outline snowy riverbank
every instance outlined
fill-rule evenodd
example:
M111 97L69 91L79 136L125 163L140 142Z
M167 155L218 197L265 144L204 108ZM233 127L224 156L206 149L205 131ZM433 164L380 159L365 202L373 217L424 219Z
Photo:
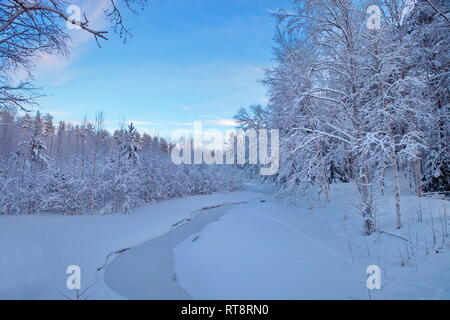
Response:
M108 288L103 282L101 272L97 272L98 268L104 265L106 257L113 252L143 243L147 240L166 233L172 229L172 225L191 216L192 212L207 206L216 205L228 202L244 201L260 197L258 193L250 191L241 191L183 198L149 205L131 214L79 216L45 215L0 216L0 299L66 299L62 294L74 298L75 293L66 289L66 268L70 265L80 265L82 272L82 290L97 282L85 296L92 294L91 299L112 299L123 298Z
M257 186L247 184L247 191L190 197L153 204L129 215L81 216L36 215L32 216L0 216L0 299L63 299L76 296L74 292L66 289L66 267L73 264L82 268L82 290L94 284L83 296L94 299L301 299L450 299L450 249L448 239L443 233L448 225L447 202L443 200L402 195L402 205L405 228L394 230L394 204L391 194L379 199L378 224L381 231L367 237L362 235L362 220L358 210L352 204L352 186L347 184L333 186L335 197L325 206L316 201L300 201L296 206L283 203ZM366 270L369 265L378 265L382 270L381 289L369 292L366 286Z

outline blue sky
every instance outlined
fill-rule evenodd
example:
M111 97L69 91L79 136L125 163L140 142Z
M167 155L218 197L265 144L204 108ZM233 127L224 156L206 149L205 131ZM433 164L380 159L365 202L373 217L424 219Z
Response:
M44 57L37 62L36 79L47 95L40 100L42 111L52 113L56 120L80 121L85 116L92 120L96 112L103 111L107 122L107 127L111 129L118 127L119 120L134 121L139 129L151 133L158 132L161 136L170 137L172 131L196 121L204 121L206 125L214 127L229 127L231 118L238 108L266 101L265 88L257 81L263 77L263 68L273 65L272 56L274 21L268 10L279 8L291 8L289 0L151 0L145 11L138 16L126 14L125 19L133 34L131 41L124 46L118 36L111 35L108 42L102 42L102 49L98 48L94 40L79 30L70 31L73 37L73 52L68 58ZM89 19L100 29L104 22L99 17L101 3L105 0L93 1L79 0L80 7L86 12Z

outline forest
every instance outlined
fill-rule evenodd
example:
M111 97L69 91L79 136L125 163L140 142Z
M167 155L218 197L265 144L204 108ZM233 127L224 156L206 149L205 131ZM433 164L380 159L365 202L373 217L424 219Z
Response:
M374 22L366 14L366 8L370 8L366 2L307 0L295 2L295 12L283 10L275 14L277 25L275 54L277 66L267 69L264 81L271 99L267 107L254 106L247 110L242 108L234 118L245 127L261 127L280 128L280 173L272 180L283 197L294 198L310 193L320 193L326 201L330 201L330 184L354 182L359 196L358 206L364 219L364 233L369 234L375 230L375 198L384 191L385 185L392 186L396 203L396 228L402 227L400 196L401 175L408 178L418 197L439 192L449 197L449 111L450 23L444 12L448 12L448 1L416 1L410 8L401 1L382 1L379 9L382 27L371 28Z

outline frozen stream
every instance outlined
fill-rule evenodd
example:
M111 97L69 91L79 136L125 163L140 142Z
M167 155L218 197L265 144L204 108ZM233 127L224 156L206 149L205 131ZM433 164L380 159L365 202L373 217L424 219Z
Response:
M204 208L198 211L194 216L192 220L175 227L172 231L131 248L117 256L106 268L105 276L105 280L108 286L113 290L123 296L130 299L193 299L178 283L174 271L174 247L192 235L198 233L207 225L217 220L228 210L233 206L239 204L224 204L210 208Z

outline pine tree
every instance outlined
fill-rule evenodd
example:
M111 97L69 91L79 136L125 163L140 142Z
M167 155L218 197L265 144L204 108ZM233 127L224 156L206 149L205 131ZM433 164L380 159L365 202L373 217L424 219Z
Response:
M28 156L27 159L30 161L32 169L38 166L45 168L47 168L49 163L49 158L46 154L47 149L44 140L43 142L44 128L43 121L41 117L39 110L34 119L27 120L27 123L25 127L29 129L30 135L30 139L26 141L23 141L19 144L22 146L26 146L28 150L27 152Z

